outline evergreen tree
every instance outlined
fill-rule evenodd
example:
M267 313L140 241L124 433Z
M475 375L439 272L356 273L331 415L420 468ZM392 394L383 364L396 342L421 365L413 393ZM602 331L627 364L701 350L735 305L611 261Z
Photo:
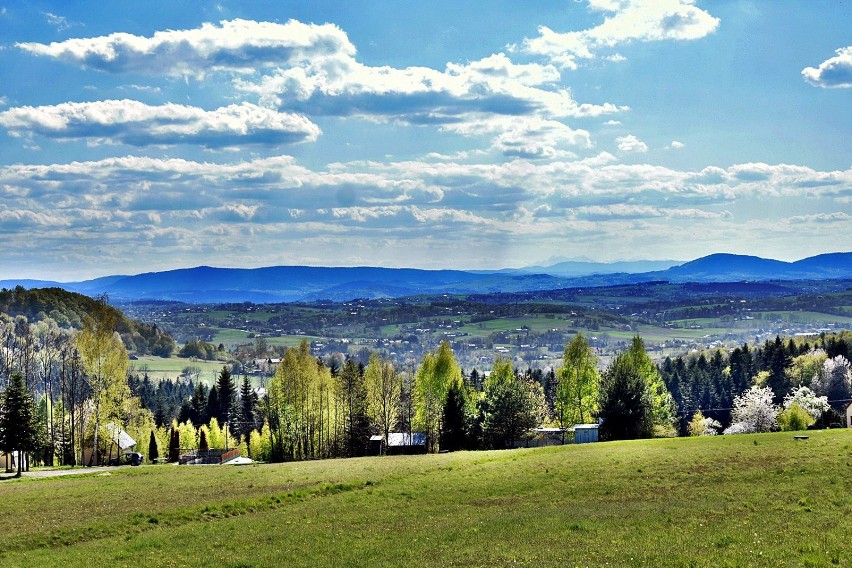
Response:
M211 410L211 416L215 416L221 425L228 423L231 427L239 421L239 409L237 395L237 388L231 374L230 370L227 366L223 366L219 374L216 387L218 391L219 404L215 415Z
M466 404L465 397L465 391L457 385L453 385L448 391L447 398L443 408L442 423L440 446L441 450L451 451L455 451L463 449L467 446L466 439L465 408Z
M350 457L363 455L366 449L366 443L370 434L370 423L367 411L367 394L362 365L356 364L353 359L347 359L340 375L340 391L344 398L345 416L345 433L346 455Z
M209 418L218 418L220 411L220 400L218 386L214 384L210 389L208 394L206 408L206 412L208 420L202 423L209 422Z
M645 376L634 357L628 352L619 354L603 374L600 391L599 416L603 421L600 426L600 435L603 440L611 440L645 438L651 437L653 429L653 411L648 392Z
M155 434L153 430L150 432L150 436L148 448L148 460L153 463L159 458L159 451L157 442Z
M253 389L248 376L245 376L240 391L240 408L239 427L238 434L246 436L257 427L255 412L258 402L257 394Z
M175 462L179 461L180 455L180 435L178 429L172 426L170 437L169 452L169 462L175 463Z
M18 451L18 476L23 470L24 453L38 450L39 444L37 416L35 404L27 389L23 376L19 373L14 373L2 398L2 413L0 413L0 447L6 454Z

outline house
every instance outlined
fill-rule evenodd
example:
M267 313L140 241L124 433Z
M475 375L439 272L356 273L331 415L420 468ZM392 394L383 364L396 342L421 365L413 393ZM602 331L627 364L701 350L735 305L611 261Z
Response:
M599 424L576 424L573 429L574 431L574 443L577 444L597 442L599 441Z
M102 426L101 432L107 433L109 442L107 446L107 456L100 455L98 464L101 465L109 464L111 459L119 459L125 452L129 451L136 445L136 441L125 431L117 424L110 422ZM93 465L94 461L91 448L85 448L83 454L83 464Z
M429 436L427 434L418 432L408 433L392 432L388 434L387 443L387 455L400 455L423 454L427 453Z

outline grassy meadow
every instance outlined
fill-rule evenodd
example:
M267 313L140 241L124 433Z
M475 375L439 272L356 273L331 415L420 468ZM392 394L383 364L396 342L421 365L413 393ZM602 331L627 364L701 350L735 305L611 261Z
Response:
M96 471L86 475L0 481L7 522L0 538L0 562L5 566L273 566L475 566L514 565L547 566L852 566L852 430L809 432L809 440L795 441L790 433L620 442L561 447L403 457L364 458L250 466L147 466Z

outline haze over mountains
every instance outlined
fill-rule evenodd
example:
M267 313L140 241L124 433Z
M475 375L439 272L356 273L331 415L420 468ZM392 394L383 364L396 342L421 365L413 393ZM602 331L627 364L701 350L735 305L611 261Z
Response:
M284 266L249 269L214 268L206 266L127 276L117 275L79 282L61 282L33 280L0 280L0 288L11 288L20 285L26 288L58 287L88 295L107 294L115 301L152 300L172 300L193 303L250 301L256 303L329 300L343 301L359 298L401 297L418 295L539 291L571 287L584 287L657 281L684 282L731 282L750 281L852 279L852 252L823 254L794 262L789 262L732 254L714 254L674 266L671 261L656 261L621 263L562 262L551 266L489 272L477 271L404 269L368 267L326 267ZM646 270L653 267L664 267L657 270Z

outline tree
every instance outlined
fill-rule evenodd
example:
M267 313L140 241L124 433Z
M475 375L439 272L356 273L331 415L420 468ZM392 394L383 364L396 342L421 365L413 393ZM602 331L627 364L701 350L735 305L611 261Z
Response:
M485 383L485 393L482 401L483 413L483 434L489 446L498 449L514 447L514 442L527 434L530 429L538 425L542 417L542 411L545 406L543 392L539 384L536 390L533 385L525 381L514 372L510 360L497 359L494 363L491 373Z
M443 408L440 447L442 451L455 451L460 450L466 447L466 414L465 410L466 404L464 389L457 386L452 386L448 392L446 401Z
M345 429L346 455L350 457L363 455L369 435L369 418L367 412L367 393L364 381L363 368L350 358L344 364L340 378L340 392L343 396L345 412L344 429Z
M16 372L12 375L7 388L2 398L2 413L0 413L0 447L6 454L18 451L18 476L23 472L24 452L32 452L37 450L39 446L39 428L34 400L30 395L22 374Z
M159 458L159 452L158 445L155 433L153 430L150 432L150 436L148 448L148 460L153 463Z
M755 385L734 399L734 407L732 413L733 424L723 432L727 434L742 433L769 432L777 428L777 417L778 409L773 403L774 394L771 388L767 386L762 388Z
M692 419L689 423L688 430L690 436L709 436L716 435L721 427L720 423L714 419L704 416L700 410L695 412Z
M207 429L203 424L199 431L199 452L209 452L209 447L207 435Z
M237 422L239 417L239 411L237 395L237 388L231 374L230 370L227 366L223 366L219 373L216 386L218 394L219 402L218 408L209 410L211 417L215 416L220 423L224 426L232 422Z
M257 427L255 411L258 401L257 395L253 389L250 380L248 376L244 376L242 385L240 391L240 399L239 434L247 438L249 433Z
M822 376L815 376L811 384L813 391L819 395L825 395L834 409L839 412L843 411L852 394L852 373L849 362L842 354L826 360L823 364L823 371Z
M795 404L810 415L814 422L820 419L823 414L831 408L829 404L826 396L818 396L809 388L805 386L795 387L785 398L783 405L785 409L789 409Z
M415 406L416 412L415 421L419 427L425 430L434 449L434 443L436 435L440 430L441 413L446 400L448 391L453 387L462 388L463 384L462 371L455 359L451 348L448 342L443 341L435 351L427 353L417 371L415 383Z
M653 432L654 415L647 385L645 371L631 350L618 355L602 375L599 405L599 416L602 420L600 427L600 435L603 440L613 440L643 438L650 438Z
M117 324L115 312L107 303L107 298L104 296L97 299L90 314L85 318L83 329L77 337L77 346L85 373L92 391L94 430L94 457L97 465L99 431L102 419L124 422L123 405L131 397L127 381L127 372L129 365L129 359L124 345L116 330Z
M177 427L173 426L171 429L169 447L169 462L175 463L175 462L179 461L180 455L180 435Z
M598 360L587 341L582 334L578 334L564 347L563 360L563 365L559 370L555 404L556 416L560 426L564 428L577 423L585 423L592 418L597 409L599 394L600 378L597 368Z
M633 339L627 354L636 370L642 375L645 384L646 396L651 409L652 431L659 435L673 435L672 429L676 415L676 406L673 398L667 389L658 368L648 356L642 339L637 335Z
M400 403L401 387L398 374L389 360L381 358L378 354L372 353L365 374L365 384L368 415L383 433L386 441L391 428L395 425Z
M793 403L790 407L784 409L778 412L777 419L779 428L783 431L800 431L806 429L816 421L808 412L797 404Z

